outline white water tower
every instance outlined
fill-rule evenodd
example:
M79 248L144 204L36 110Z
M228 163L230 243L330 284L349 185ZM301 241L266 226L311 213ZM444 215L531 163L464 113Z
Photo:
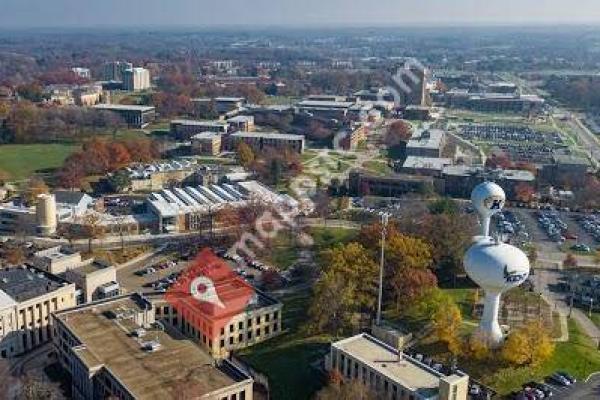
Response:
M478 330L480 336L490 347L497 347L503 341L503 334L498 321L499 308L501 295L508 290L518 286L526 280L529 274L530 264L526 254L515 246L500 242L488 237L480 240L473 244L470 249L466 252L464 260L465 269L470 278L485 291L483 315Z
M496 213L501 211L506 199L504 190L495 183L485 182L475 187L471 197L473 205L479 214L482 226L482 235L477 238L474 243L465 254L464 263L465 269L470 278L484 290L485 294L483 315L478 330L478 334L490 347L496 347L502 343L503 334L498 321L499 306L502 293L523 283L529 275L530 265L526 254L518 248L490 237L489 232L491 217Z
M492 182L483 182L475 187L471 195L471 199L473 206L480 216L480 220L482 227L482 231L481 235L488 238L489 234L491 217L502 210L506 200L505 192L500 186Z

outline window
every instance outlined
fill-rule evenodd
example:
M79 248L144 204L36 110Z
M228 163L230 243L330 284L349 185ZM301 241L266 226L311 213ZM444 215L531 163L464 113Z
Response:
M243 334L240 333L238 336L238 342L240 342L240 344L243 340Z
M261 320L260 316L257 316L256 319L256 324L260 324Z
M265 321L268 322L270 321L270 316L271 315L267 314L265 316Z
M223 335L225 334L225 328L223 328L225 327L221 328L220 334Z
M252 319L248 319L247 322L247 326L250 327L252 326Z
M220 346L221 348L225 346L225 341L226 340L222 339L220 341Z
M275 311L274 314L274 320L278 320L279 316L279 312L277 311Z
M269 335L270 334L270 330L268 326L266 327L265 328L265 335Z
M238 324L238 329L241 330L243 329L243 321L240 321Z
M231 324L229 326L229 331L230 333L234 332L234 326L235 325Z
M229 340L229 344L232 345L234 344L234 337L230 337Z
M259 327L256 331L256 337L259 337L261 335L261 331Z
M252 339L252 332L250 329L247 333L247 336L248 340Z
M246 400L246 395L245 390L244 390L240 392L240 400Z

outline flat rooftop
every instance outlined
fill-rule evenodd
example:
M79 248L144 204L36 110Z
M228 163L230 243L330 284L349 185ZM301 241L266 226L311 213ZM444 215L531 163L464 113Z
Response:
M67 284L66 281L37 269L30 267L16 267L12 268L0 270L0 291L4 293L17 302L22 302L52 292L61 288Z
M403 168L428 169L437 170L441 171L445 166L452 165L453 163L452 159L448 158L419 157L417 156L408 156L403 164Z
M391 347L366 334L362 334L342 340L332 344L333 347L342 351L365 364L391 380L397 382L401 385L428 397L435 395L439 389L440 378L445 377L442 373L434 370L426 365L419 362L404 354L399 352Z
M226 126L229 124L225 121L221 121L209 120L204 121L196 120L176 119L178 120L173 120L172 119L171 124L177 125L200 126Z
M415 132L412 137L407 144L407 148L419 148L434 149L438 149L442 146L442 142L445 135L444 131L437 129L431 129L425 131Z
M113 104L100 104L93 106L93 108L102 110L117 111L136 111L143 112L154 111L156 107L150 106L131 105Z
M296 140L303 140L306 138L302 135L290 134L286 134L274 132L237 132L230 135L232 137L256 137L268 139Z
M76 352L89 368L104 366L114 376L138 399L170 399L181 398L184 390L192 390L198 397L248 379L243 374L237 374L215 365L211 357L191 342L180 337L176 338L160 330L148 330L145 336L139 340L130 336L131 332L139 327L129 318L114 318L114 314L123 314L141 312L148 305L135 300L132 296L58 313L57 316L84 345L75 348ZM143 350L140 343L156 340L160 343L160 348L153 352Z

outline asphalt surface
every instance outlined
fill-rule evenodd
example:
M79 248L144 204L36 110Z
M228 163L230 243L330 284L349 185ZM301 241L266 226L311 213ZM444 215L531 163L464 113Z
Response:
M562 387L557 385L549 384L553 389L553 393L552 400L596 400L600 399L600 375L594 375L586 382L578 382L570 387Z

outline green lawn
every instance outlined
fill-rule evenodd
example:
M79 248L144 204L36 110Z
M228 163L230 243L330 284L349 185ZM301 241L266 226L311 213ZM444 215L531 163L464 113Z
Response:
M0 169L7 172L12 180L19 180L27 178L35 173L50 172L62 165L66 157L78 149L78 145L68 144L12 144L8 145L0 145Z
M310 302L310 295L305 292L289 295L280 300L284 303L283 314L283 328L289 330L279 337L244 350L238 355L256 369L268 376L271 392L271 398L275 400L303 400L310 399L323 385L323 377L311 364L321 359L328 350L332 337L320 335L311 337L302 327L307 319L307 312Z
M363 164L364 168L375 174L383 176L392 173L392 169L388 166L386 162L378 161L368 161Z
M563 370L570 373L580 380L585 378L593 372L600 371L600 355L593 341L581 331L575 320L569 320L569 341L565 343L557 343L555 352L552 358L539 368L504 368L487 377L483 377L483 382L489 384L502 394L506 394L513 390L520 388L520 385L530 380L541 380L546 376L557 370Z
M331 248L337 244L343 244L353 240L357 237L358 231L354 229L336 228L325 227L312 227L309 232L314 242L315 253L318 254L320 251Z

